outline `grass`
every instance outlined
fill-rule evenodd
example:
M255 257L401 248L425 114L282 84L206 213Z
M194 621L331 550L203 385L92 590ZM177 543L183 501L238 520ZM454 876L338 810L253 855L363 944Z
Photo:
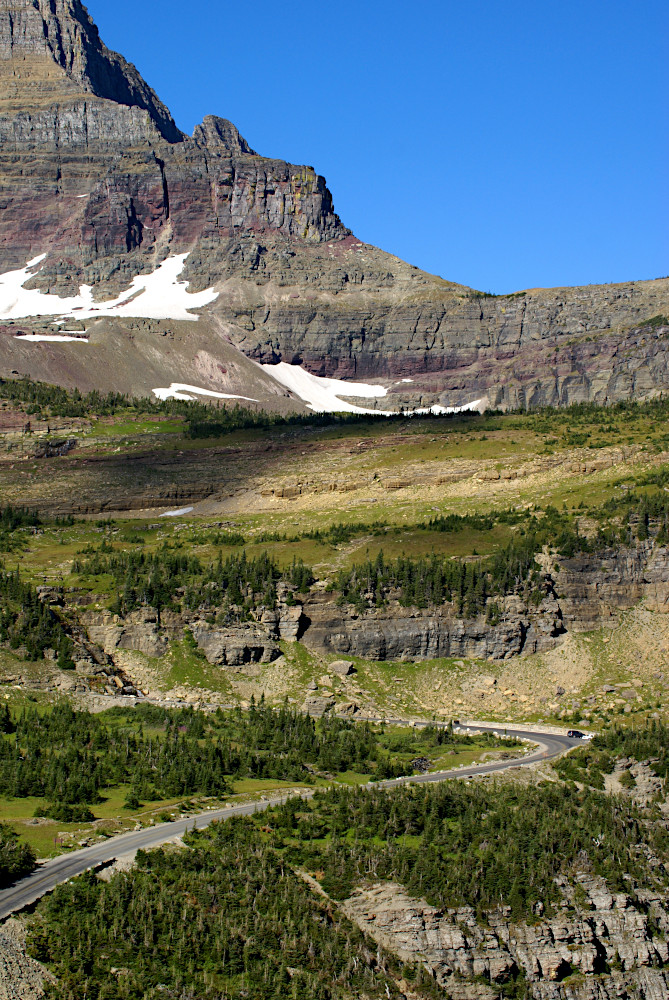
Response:
M665 421L648 412L570 412L469 416L450 420L405 420L316 428L280 427L239 431L214 439L193 441L184 437L181 419L155 419L128 411L114 417L94 420L89 431L73 420L73 433L83 444L64 459L16 461L16 452L0 452L0 488L6 501L67 505L73 498L95 509L95 502L129 503L140 494L154 496L157 510L190 505L190 501L173 498L174 486L212 493L206 516L158 521L156 513L128 513L104 529L94 523L108 514L94 514L68 528L47 528L38 535L24 534L25 549L2 556L5 566L18 566L33 583L51 582L90 590L101 606L109 605L110 579L84 579L69 574L77 552L106 538L117 549L137 549L140 536L149 551L166 543L194 552L205 562L219 553L211 538L215 531L240 531L247 539L246 552L251 556L267 551L283 568L297 558L316 568L319 578L383 552L388 559L403 555L486 556L507 543L513 529L498 525L490 532L437 533L416 526L438 514L469 513L552 504L586 514L627 485L638 484L648 466L626 456L614 466L587 475L571 472L570 464L601 459L602 448L647 447L647 459L669 444ZM339 696L357 698L356 688L382 712L424 715L442 711L459 714L454 692L470 678L511 669L488 663L452 659L415 664L357 662L356 678L333 686ZM207 664L179 641L162 660L146 662L158 679L156 687L195 686L230 701L247 698L270 677L276 688L266 696L280 701L286 694L301 705L308 682L326 673L328 657L296 644L282 644L287 666L264 665L253 680ZM363 533L338 546L308 538L275 542L258 542L261 531L294 536L338 523L368 523L383 520L389 525L382 535ZM594 672L582 690L588 695L609 678L626 678L644 659L636 653L628 670L612 662L611 646L590 638L583 641ZM48 671L44 664L26 664L0 649L0 670L39 681ZM295 500L261 498L260 490L302 482L306 492ZM514 716L549 718L549 712L510 703L500 708ZM315 485L358 481L362 488L353 492L314 492ZM412 479L412 486L394 491L383 489L382 481L394 477ZM482 475L495 469L518 472L516 480L485 480ZM461 710L491 716L488 701ZM437 480L457 472L466 478L440 484ZM221 546L224 556L242 551L240 546ZM528 464L538 469L528 477Z
M239 795L260 794L266 792L287 791L304 788L305 784L274 779L270 780L245 778L233 782L233 786L234 794Z
M182 434L184 427L183 421L179 419L167 419L163 418L153 419L147 417L137 416L134 420L130 416L119 420L102 418L95 421L87 433L91 436L97 438L124 438L130 436L134 437L153 434Z
M104 833L108 835L130 829L138 822L146 824L166 810L178 810L180 799L159 800L143 803L136 811L122 808L130 786L121 785L102 792L103 801L91 807L96 820L107 823L68 823L47 819L35 819L47 805L45 799L34 797L15 799L0 797L0 821L11 824L22 841L30 843L40 857L50 857L60 853L64 848L78 846L78 841Z
M226 675L224 667L217 667L209 664L207 660L198 655L183 641L172 642L168 652L158 666L165 678L166 687L186 686L193 687L200 687L210 691L227 694L231 692L231 685Z

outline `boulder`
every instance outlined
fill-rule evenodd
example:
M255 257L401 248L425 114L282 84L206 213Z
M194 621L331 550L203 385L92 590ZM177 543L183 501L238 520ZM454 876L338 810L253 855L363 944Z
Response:
M328 711L334 707L336 701L331 697L321 697L314 695L309 695L305 700L301 710L314 717L322 717Z
M335 660L329 664L329 669L335 674L342 677L348 676L356 672L356 671L353 661L343 660Z
M360 709L360 707L356 701L346 701L335 705L334 708L335 714L346 717L351 717L358 713Z

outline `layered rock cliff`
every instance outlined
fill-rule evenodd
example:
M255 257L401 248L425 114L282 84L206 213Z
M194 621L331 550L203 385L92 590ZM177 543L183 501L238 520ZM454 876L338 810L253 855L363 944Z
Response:
M207 311L211 351L224 339L257 361L298 363L318 374L349 378L414 379L413 385L394 385L388 398L392 406L412 401L458 403L486 397L493 406L563 405L580 400L606 401L651 395L666 385L669 279L573 289L536 290L493 298L427 274L354 238L337 217L325 181L313 169L259 156L228 120L208 116L189 138L178 129L169 112L131 64L105 47L80 0L0 0L0 273L19 268L38 255L48 254L30 286L61 295L72 294L85 282L99 299L119 294L137 274L151 273L170 254L189 253L185 275L194 290L215 286L220 295ZM15 369L7 339L0 344L0 369ZM150 376L139 373L131 391L151 392ZM64 377L55 356L46 374L56 382Z
M665 897L638 887L634 899L626 893L611 894L603 880L582 872L575 879L579 901L574 901L574 887L564 884L564 910L559 916L528 923L511 921L509 907L485 914L484 926L471 908L439 910L420 900L411 899L401 887L387 883L360 890L342 904L341 910L373 939L406 962L423 964L453 1000L493 1000L503 994L505 985L521 977L532 1000L603 1000L638 997L647 1000L664 1000L669 990L667 935L669 931L668 901Z
M414 661L450 657L469 657L500 661L519 655L545 651L553 647L569 632L589 631L611 622L616 612L630 608L644 598L648 607L661 612L669 611L669 548L657 545L650 539L630 547L605 549L592 554L580 554L571 558L551 556L551 572L544 577L545 598L538 604L530 604L514 594L495 600L495 616L481 615L474 618L460 618L452 604L430 609L407 608L394 601L388 608L361 612L349 605L339 606L323 594L316 594L307 601L304 610L307 625L304 642L316 650L380 661Z

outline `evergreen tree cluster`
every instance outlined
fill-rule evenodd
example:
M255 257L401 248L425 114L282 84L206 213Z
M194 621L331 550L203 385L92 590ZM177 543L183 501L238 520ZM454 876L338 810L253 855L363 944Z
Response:
M633 729L621 726L614 726L599 733L585 747L581 747L556 761L553 766L563 779L575 781L601 789L605 786L604 776L613 773L617 758L647 762L651 770L664 780L665 789L669 778L669 727L659 720L652 719L644 726Z
M29 874L35 868L36 862L35 854L29 845L19 843L16 833L8 824L0 823L0 889L4 888L21 878Z
M8 642L12 649L25 648L27 658L36 660L42 658L46 649L53 649L59 653L59 665L66 669L72 668L71 653L72 644L67 623L57 610L40 600L35 588L20 579L18 569L6 572L0 566L0 642Z
M601 516L617 516L620 521L619 539L621 543L632 544L635 537L642 542L652 537L658 545L666 545L669 541L669 494L664 490L669 483L669 468L663 468L646 476L642 484L642 490L630 490L611 498L601 506ZM648 486L658 488L652 492L648 490Z
M64 702L45 712L27 707L13 715L5 705L0 710L0 795L19 798L38 796L50 803L39 811L67 823L92 819L89 807L102 801L106 789L128 784L130 801L171 799L198 794L219 797L231 792L230 780L252 778L312 783L317 775L331 776L348 770L381 778L398 777L406 771L406 758L389 752L385 730L328 716L317 721L285 705L275 710L262 702L246 711L218 712L208 715L190 709L168 710L139 705L130 713L121 707L98 715L74 710Z
M282 581L302 592L308 590L314 578L311 570L297 559L284 571L266 552L250 558L244 552L223 557L221 552L216 562L205 565L196 557L165 547L152 552L147 550L116 550L104 543L85 558L74 560L72 572L82 576L110 576L117 590L115 609L122 616L143 605L149 605L159 612L168 607L182 605L190 609L233 608L240 610L242 619L258 606L275 608L277 599L276 583Z
M78 1000L86 995L101 1000L155 1000L164 995L205 1000L308 1000L398 997L397 984L402 977L418 999L436 998L444 994L429 977L370 946L336 909L310 889L302 875L312 875L333 899L347 899L357 886L389 880L439 907L473 906L480 924L498 906L511 906L512 920L532 920L538 901L551 913L564 902L555 881L582 869L604 878L611 890L633 895L635 883L665 893L669 877L655 857L667 858L669 834L655 816L597 791L552 783L524 787L502 783L473 784L450 782L435 785L405 786L391 790L336 788L318 794L309 802L297 798L252 817L241 817L186 835L187 851L164 849L138 855L136 868L104 883L89 873L58 888L41 902L30 929L30 953L51 967L58 981L47 992L55 1000ZM505 997L524 997L524 983L518 979L499 988Z
M295 537L295 540L303 539L309 539L335 546L346 544L355 538L367 535L383 535L388 525L386 521L378 520L373 522L338 522L322 529L314 529Z
M51 1000L156 1000L167 997L209 1000L349 1000L360 996L373 1000L397 1000L399 995L385 958L369 947L359 931L305 885L252 823L221 824L211 836L189 835L191 850L175 852L164 850L138 854L136 867L129 873L115 876L107 885L89 874L60 887L42 902L30 936L30 952L53 969L58 981L46 991Z
M669 847L669 833L663 824L647 824L637 808L591 789L553 783L527 787L502 784L469 786L453 781L429 786L411 785L389 790L365 790L336 787L306 803L293 799L264 817L291 864L324 873L321 883L330 894L343 899L368 879L397 881L416 897L425 898L437 907L470 905L482 912L500 905L510 905L515 919L529 918L537 901L549 908L560 900L555 878L577 863L605 878L613 891L631 891L625 874L643 883L667 887L667 870L654 868L648 859L648 847L666 858Z
M375 559L337 572L331 584L331 589L339 592L341 602L353 604L360 612L370 607L382 607L391 599L397 599L402 606L422 608L452 602L459 616L474 617L486 609L489 597L518 593L538 603L543 595L540 567L535 559L537 540L534 534L512 539L501 552L486 560L474 561L448 559L436 554L426 558L399 557L387 562L381 550Z

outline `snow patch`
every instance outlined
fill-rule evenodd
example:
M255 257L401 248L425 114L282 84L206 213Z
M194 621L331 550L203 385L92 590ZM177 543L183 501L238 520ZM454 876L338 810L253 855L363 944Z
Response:
M253 402L259 401L250 397L243 396L218 392L201 388L187 384L179 383L172 383L168 388L156 388L152 390L154 394L158 399L163 400L172 399L193 401L196 397L192 394L221 399L238 399Z
M219 295L212 289L197 293L188 293L189 282L176 280L183 270L188 253L170 256L152 274L135 277L129 288L114 300L96 303L93 299L91 286L81 285L77 296L63 298L34 289L28 290L23 287L33 274L35 268L46 258L46 254L34 258L23 268L0 275L0 319L22 319L35 316L65 316L79 320L93 319L105 316L192 321L197 321L199 317L190 311L211 304Z
M440 415L481 410L487 401L484 397L461 406L445 407L439 404L400 412L360 407L342 400L340 396L372 398L384 398L387 394L388 390L382 386L364 383L351 382L313 375L300 366L282 362L276 365L264 364L260 366L269 375L296 395L314 412L347 412L380 416L407 416L432 414Z
M338 398L342 396L373 398L384 398L387 394L387 389L382 386L363 383L349 382L341 380L313 375L300 366L282 362L275 365L265 364L261 366L265 372L304 401L308 407L316 412L337 412L370 413L379 414L381 411L359 407Z
M74 336L68 335L64 332L63 334L54 335L40 334L18 334L13 338L21 341L40 342L77 342L86 344L90 343L85 336Z
M161 517L175 517L184 515L192 512L194 508L191 506L172 511L165 512L159 515Z

